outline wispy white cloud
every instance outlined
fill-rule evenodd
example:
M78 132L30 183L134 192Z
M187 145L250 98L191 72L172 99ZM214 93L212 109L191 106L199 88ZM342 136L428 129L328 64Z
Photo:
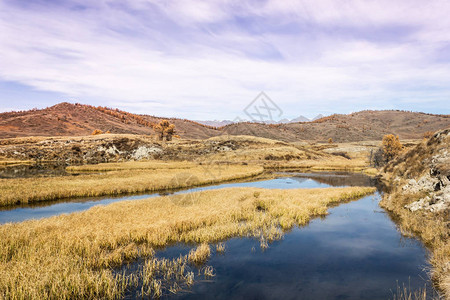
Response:
M56 2L39 1L33 2L0 0L0 80L18 82L40 90L57 92L84 102L92 101L106 105L125 107L144 113L180 116L194 118L233 118L263 89L284 109L288 117L329 111L346 112L367 108L394 108L437 111L449 113L447 101L450 95L450 54L441 51L450 45L450 22L444 13L450 9L450 3L443 1L188 1L154 1L150 0L128 1L103 0L99 1L76 0Z

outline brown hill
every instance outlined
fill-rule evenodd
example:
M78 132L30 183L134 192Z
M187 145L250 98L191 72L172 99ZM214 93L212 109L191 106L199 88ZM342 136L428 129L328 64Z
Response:
M162 118L152 116L132 114L116 109L79 104L73 104L64 102L48 108L17 112L0 113L0 138L4 138L30 136L73 136L90 135L94 130L98 129L105 132L118 133L140 134L147 135L154 134L153 125L158 123ZM175 124L179 135L184 137L197 138L207 138L218 134L216 129L187 120L177 119L170 118L170 122Z
M169 118L168 120L175 125L178 133L182 138L202 139L224 134L257 136L291 142L303 140L326 142L330 138L335 142L346 142L366 140L380 140L384 134L392 133L397 134L403 139L421 139L426 132L433 132L450 126L450 116L400 111L363 111L347 115L334 115L309 122L282 124L237 123L218 128L183 119ZM0 113L0 138L32 136L72 136L89 135L96 129L113 133L141 134L146 135L154 134L153 126L164 118L154 116L133 114L116 109L79 104L72 104L64 102L48 108L17 112Z
M437 115L414 112L400 111L391 111L363 111L345 115L337 114L310 122L304 122L285 124L269 125L249 123L241 123L229 125L222 128L224 132L230 134L253 135L286 141L311 140L325 142L330 138L335 142L346 142L366 140L381 140L383 135L392 133L400 136L401 139L418 139L423 137L426 132L433 132L450 126L450 115Z

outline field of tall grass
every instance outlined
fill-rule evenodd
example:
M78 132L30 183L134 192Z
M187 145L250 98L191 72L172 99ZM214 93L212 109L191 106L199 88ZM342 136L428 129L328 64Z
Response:
M216 249L225 250L223 244L217 243L232 237L253 237L261 240L261 248L270 247L270 242L283 237L283 232L297 225L304 225L314 216L326 215L329 204L355 199L374 192L375 188L361 187L277 190L251 188L234 188L197 192L188 197L184 194L133 201L124 201L105 206L97 206L83 212L0 226L0 298L13 299L36 299L99 298L112 299L122 297L127 290L139 288L141 296L161 296L165 291L176 292L182 287L191 285L196 278L189 265L205 263L211 253L210 244L217 244ZM154 257L155 250L177 242L199 244L198 248L186 256L172 260L158 259ZM138 271L131 274L117 270L125 263L133 261L138 258L145 259ZM214 276L214 272L209 266L201 269L203 275Z
M198 166L198 164L191 162L186 161L182 162L172 161L168 161L152 160L150 161L133 161L114 163L104 163L88 165L72 166L67 167L66 170L70 172L105 172L109 171L132 170L145 170L168 169L188 169L193 168Z
M255 176L263 172L263 167L250 165L210 165L206 166L182 162L178 163L169 163L165 165L162 162L159 169L139 169L138 165L155 167L157 163L140 163L112 164L112 168L105 164L94 166L84 166L84 168L97 168L97 171L116 168L120 170L99 174L85 174L77 176L48 177L5 179L0 179L0 206L4 206L74 197L84 197L153 191L169 189L183 188ZM175 168L176 164L180 167Z

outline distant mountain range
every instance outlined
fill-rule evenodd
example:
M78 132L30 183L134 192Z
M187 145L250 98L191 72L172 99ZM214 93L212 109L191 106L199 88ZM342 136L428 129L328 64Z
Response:
M368 110L347 114L336 114L324 117L320 115L311 121L301 116L292 120L280 120L280 124L269 124L241 121L237 123L230 121L210 121L217 123L202 124L201 122L174 118L164 118L148 115L139 115L116 109L80 104L74 104L65 102L45 109L36 109L25 111L0 113L0 139L5 138L33 136L78 136L89 135L95 130L117 134L132 134L155 135L154 125L165 119L174 124L178 135L183 139L203 139L221 135L246 135L262 137L291 142L296 141L313 141L326 142L330 137L335 142L348 142L370 140L381 140L384 134L397 134L403 139L420 139L427 133L450 127L450 115L438 115L415 112L393 110L373 111Z
M271 124L284 124L302 122L309 122L317 120L324 117L322 114L320 114L318 115L312 119L310 119L306 117L301 115L298 117L290 120L286 118L282 119L278 121L267 121L262 123ZM216 120L212 121L208 120L196 120L194 121L204 125L216 127L221 127L232 124L236 123L250 121L248 120L243 119L243 120L236 121L226 120Z

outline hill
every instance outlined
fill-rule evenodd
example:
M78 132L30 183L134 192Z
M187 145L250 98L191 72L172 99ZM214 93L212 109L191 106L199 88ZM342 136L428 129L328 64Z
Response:
M154 134L153 125L158 123L163 118L145 115L138 115L119 110L80 104L73 104L64 102L48 108L17 112L0 113L0 138L22 137L29 136L74 136L89 135L96 129L113 133L124 134L136 134L147 135ZM177 131L180 136L192 138L207 138L218 134L214 127L207 126L188 120L169 118L168 120L176 125Z
M363 111L345 115L339 114L321 118L311 122L305 122L273 125L269 125L250 123L241 123L225 126L222 130L229 134L233 134L256 135L262 137L276 139L285 141L312 140L321 142L325 142L330 138L335 142L348 142L366 140L381 140L384 134L394 133L402 139L421 139L426 132L433 132L450 126L450 115L436 115L414 112L386 110L387 111Z
M182 138L203 139L220 135L248 135L273 139L289 142L305 140L312 141L327 142L330 137L334 142L348 142L366 140L380 140L384 134L393 133L398 135L403 139L419 139L427 132L433 132L450 126L450 116L401 111L363 111L346 115L337 114L312 121L281 124L269 124L242 122L216 127L185 119L167 118L171 123L175 124L177 132ZM155 133L153 126L165 118L155 116L134 114L116 109L79 104L73 104L64 102L48 108L17 112L0 113L0 138L35 136L74 136L89 135L96 129L117 134L131 134L150 135Z

